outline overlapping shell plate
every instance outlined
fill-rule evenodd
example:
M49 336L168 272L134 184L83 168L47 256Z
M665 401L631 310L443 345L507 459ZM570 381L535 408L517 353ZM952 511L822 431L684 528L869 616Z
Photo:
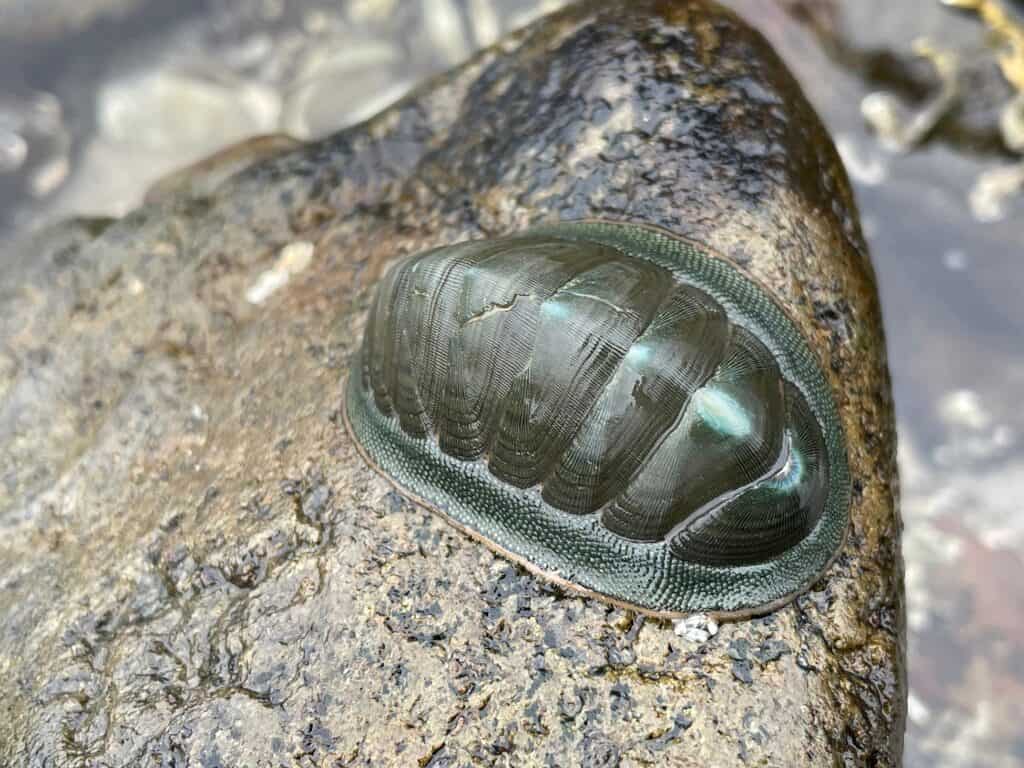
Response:
M727 262L669 235L638 226L577 222L492 240L469 241L420 254L396 263L377 287L358 361L349 377L346 414L353 435L374 465L395 483L473 534L537 572L609 599L657 614L696 612L744 613L770 607L814 581L835 554L846 526L849 486L844 443L831 395L812 353L792 321L766 293Z

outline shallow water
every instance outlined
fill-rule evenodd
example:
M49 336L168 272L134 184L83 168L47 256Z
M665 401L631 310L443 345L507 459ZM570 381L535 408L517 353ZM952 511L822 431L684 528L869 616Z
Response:
M784 3L818 26L796 28L770 0L735 0L779 47L832 131L855 185L878 276L885 315L899 429L908 601L910 689L906 766L1024 766L1024 669L1024 593L1016 583L1024 567L1024 411L1018 403L1024 388L1024 193L984 194L1005 170L1023 162L999 127L1001 111L1014 92L999 69L985 28L974 14L942 8L936 0L829 3L825 0ZM98 0L70 3L75 17L64 16L60 0L48 0L30 22L0 24L0 240L67 213L119 215L137 205L149 182L240 137L280 130L308 139L371 115L424 77L448 67L560 2L469 0L347 0L193 0L168 7L156 0ZM922 36L946 59L915 55L914 40ZM947 74L953 100L943 108L942 64L956 54ZM911 136L931 108L939 122L919 137ZM0 20L17 5L0 0Z
M1018 661L1024 648L1024 593L1017 582L1024 570L1024 415L1019 403L1024 386L1024 194L1019 190L1000 200L983 197L985 175L1020 165L1022 159L1008 149L999 129L1000 112L1014 93L999 70L983 25L975 18L924 0L902 4L848 4L838 35L843 38L826 82L803 83L834 134L856 188L863 223L872 251L882 300L898 424L908 615L909 712L905 760L906 766L1024 766L1024 674ZM916 97L901 96L905 125L943 90L934 64L914 54L914 40L921 35L942 53L956 55L957 102L918 146L898 151L891 148L892 134L868 124L863 115L872 97L916 78L923 86Z

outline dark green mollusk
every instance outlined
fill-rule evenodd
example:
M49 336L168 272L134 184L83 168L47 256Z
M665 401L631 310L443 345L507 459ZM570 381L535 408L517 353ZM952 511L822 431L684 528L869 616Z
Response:
M544 576L655 614L747 614L768 609L811 585L840 547L847 524L850 489L845 443L831 392L805 339L777 303L733 265L665 232L632 225L585 221L538 228L522 234L443 247L398 262L380 282L346 394L346 419L358 444L385 476L468 531Z

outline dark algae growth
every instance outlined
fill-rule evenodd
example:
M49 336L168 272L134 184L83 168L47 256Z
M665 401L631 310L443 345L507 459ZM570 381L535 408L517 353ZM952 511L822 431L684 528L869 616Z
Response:
M642 226L589 222L538 228L516 236L463 242L406 259L391 269L377 288L361 348L348 379L346 421L374 465L424 503L538 574L650 613L676 615L700 610L737 615L765 610L806 587L820 575L840 546L848 519L849 483L845 444L832 396L805 339L783 310L736 266L678 238Z

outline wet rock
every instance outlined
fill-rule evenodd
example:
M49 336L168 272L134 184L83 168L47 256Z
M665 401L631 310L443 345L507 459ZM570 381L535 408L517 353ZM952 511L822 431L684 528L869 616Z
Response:
M202 176L224 170L216 161L161 189L149 205L111 224L58 229L24 251L0 284L0 690L0 761L15 764L571 765L668 764L898 765L904 712L899 526L894 509L893 427L877 298L848 183L824 130L773 51L730 13L693 1L586 4L538 22L361 126L278 154L256 152L251 164L214 185ZM391 259L414 250L583 215L646 222L702 240L732 258L776 292L808 335L835 389L849 442L856 493L848 544L813 592L766 618L726 624L695 646L672 628L540 583L416 506L404 502L360 460L338 420L344 370L362 331L370 288ZM246 298L257 278L309 244L303 266L259 303Z

